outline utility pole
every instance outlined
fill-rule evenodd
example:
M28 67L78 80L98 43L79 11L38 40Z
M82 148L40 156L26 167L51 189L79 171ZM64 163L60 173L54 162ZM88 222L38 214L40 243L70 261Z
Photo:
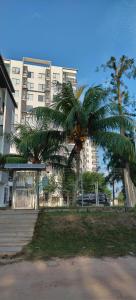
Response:
M82 202L82 208L83 206L83 193L84 195L83 186L83 166L81 164L81 188Z
M115 192L115 181L113 177L112 188L114 189L112 190L113 198L113 206L114 206Z
M98 187L98 180L95 184L95 188L96 202L96 206L99 206L99 200Z

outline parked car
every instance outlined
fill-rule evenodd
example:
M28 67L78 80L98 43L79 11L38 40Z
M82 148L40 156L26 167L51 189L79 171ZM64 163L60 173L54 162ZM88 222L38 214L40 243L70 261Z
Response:
M84 194L83 197L83 206L89 206L93 204L96 204L96 194L94 193L90 193L88 194ZM109 204L106 194L102 193L98 193L98 200L100 205L103 204L101 205L109 206ZM77 199L77 203L80 207L82 204L82 195L79 195Z

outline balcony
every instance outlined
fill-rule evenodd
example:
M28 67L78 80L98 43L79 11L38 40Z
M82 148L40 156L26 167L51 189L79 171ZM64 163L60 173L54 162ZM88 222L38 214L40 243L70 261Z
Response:
M47 69L45 75L47 78L50 78L51 74L50 69Z
M27 101L27 95L22 95L22 100Z
M24 84L22 85L23 89L27 89L27 87L28 89L27 84Z
M27 66L24 66L23 69L23 77L27 77L28 75L28 70Z
M27 78L28 74L28 72L23 72L23 77Z

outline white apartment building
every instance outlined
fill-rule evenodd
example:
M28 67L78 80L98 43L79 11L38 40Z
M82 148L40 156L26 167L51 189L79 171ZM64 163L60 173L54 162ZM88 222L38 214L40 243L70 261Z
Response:
M90 171L94 172L98 171L98 154L96 145L88 138L85 142L83 148L83 150L81 152L81 165L80 165L82 172Z
M10 144L6 137L6 134L11 132L12 127L14 122L14 112L17 107L13 94L14 93L14 89L11 81L7 71L2 58L0 54L0 154L4 155L9 153L10 149ZM0 171L0 207L3 207L7 205L9 200L9 193L8 176L9 178L8 172L2 171Z
M53 96L59 91L60 84L64 83L71 82L74 92L77 87L77 69L57 66L52 65L52 61L29 58L24 58L21 60L11 60L5 59L5 63L15 90L15 99L18 106L15 111L15 123L26 122L27 118L29 119L31 109L40 106L50 106L53 100ZM83 171L97 171L97 161L96 149L90 140L87 140L81 155L81 158L83 167Z
M7 68L15 90L15 99L18 105L18 107L15 112L15 122L21 123L27 116L32 108L40 106L49 106L53 100L53 96L58 92L59 87L59 83L61 84L64 82L71 82L74 90L76 89L77 81L76 82L77 70L68 68L61 67L52 65L51 61L29 58L24 58L20 61L16 60L5 60L5 64Z

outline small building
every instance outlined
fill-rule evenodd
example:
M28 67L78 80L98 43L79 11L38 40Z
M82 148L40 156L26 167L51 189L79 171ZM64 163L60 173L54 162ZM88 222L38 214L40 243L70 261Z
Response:
M60 192L56 190L55 192L49 194L47 200L45 195L46 193L45 187L47 187L49 178L48 172L46 169L46 164L42 163L38 164L28 163L6 163L4 166L4 172L7 176L8 180L6 186L6 194L4 206L13 209L37 209L40 207L50 207L63 206L63 200Z
M0 54L0 154L4 155L9 153L10 151L10 144L6 137L6 134L11 132L13 124L14 124L14 116L15 108L17 108L17 105L14 98L13 94L15 91L14 89L11 81L6 68L4 64L2 56ZM6 202L8 191L8 173L6 172L0 171L0 207L2 207L6 206Z
M39 199L40 195L39 191L40 187L40 180L41 172L45 171L46 167L44 163L39 164L25 163L8 163L10 164L5 164L4 168L8 175L8 190L7 197L6 206L10 207L14 209L37 209L39 206Z

